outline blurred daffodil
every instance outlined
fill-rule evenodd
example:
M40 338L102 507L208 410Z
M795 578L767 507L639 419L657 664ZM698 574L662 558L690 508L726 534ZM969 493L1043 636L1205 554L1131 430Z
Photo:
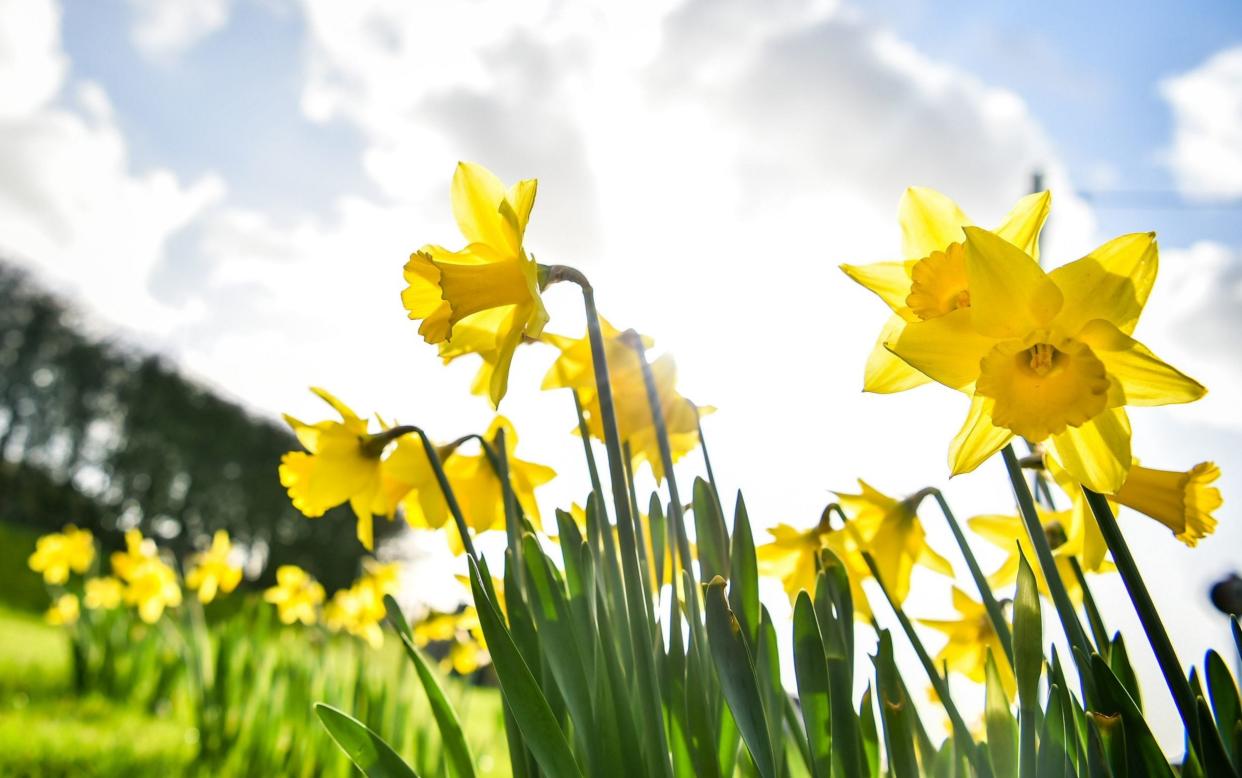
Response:
M311 388L313 392L330 405L341 415L341 422L329 420L309 425L287 414L284 418L306 450L285 453L279 468L280 482L287 490L294 507L311 519L320 517L328 510L348 501L357 519L357 537L367 550L374 549L373 516L377 514L391 516L395 508L395 500L401 497L381 489L381 456L398 431L388 430L375 434L368 433L368 423L337 398L321 388Z
M915 186L906 190L899 205L899 220L902 232L904 260L857 266L845 264L840 267L851 278L880 297L894 313L883 329L867 361L863 389L870 392L891 393L909 389L930 381L928 377L892 354L884 344L898 338L907 323L934 319L971 305L971 290L966 271L963 228L973 224L954 201L939 192ZM1046 192L1027 196L1020 200L996 229L996 234L1033 257L1038 258L1038 237L1049 211L1050 195Z
M491 661L487 650L476 611L472 605L453 613L431 613L413 627L414 642L421 647L436 643L448 643L448 649L440 661L440 668L446 672L450 669L463 676L470 675Z
M381 488L385 504L400 504L406 522L413 528L438 529L445 524L449 516L448 507L421 439L415 436L406 436L398 440L390 455L383 460L381 468ZM450 450L446 447L440 450L441 461L447 458Z
M118 578L111 576L103 576L86 580L83 600L86 607L92 610L109 610L119 607L122 601L124 588L123 584Z
M315 624L318 617L318 607L323 601L325 597L323 586L304 570L294 565L282 565L276 572L277 585L264 591L264 600L276 606L280 620L285 624L301 623L307 625Z
M383 600L385 595L395 595L400 589L400 565L396 563L380 563L372 558L364 561L364 573L351 587L337 591L325 607L323 613L325 626L334 631L344 631L362 639L375 649L383 645L382 621L386 614L386 607Z
M920 623L944 634L948 640L934 659L937 666L947 666L949 670L957 672L978 683L985 682L986 662L987 655L990 650L1007 694L1012 701L1016 693L1016 681L999 638L988 615L986 608L954 585L952 593L952 602L960 617L952 620L918 619Z
M1072 568L1072 559L1077 557L1085 571L1106 572L1113 570L1113 565L1102 558L1089 567L1083 553L1083 535L1077 524L1079 519L1074 510L1048 511L1037 505L1037 513L1061 579L1068 594L1075 603L1081 602L1083 594L1079 581ZM1017 579L1022 554L1029 562L1037 559L1023 520L1019 516L983 515L968 519L970 529L1007 554L1005 561L987 579L994 589L1003 589L1013 586ZM1034 563L1032 567L1040 593L1050 598L1046 579L1040 565Z
M537 181L524 180L507 189L495 175L480 165L461 162L454 173L451 190L453 216L468 244L456 252L428 243L412 255L403 270L407 287L402 293L402 302L411 319L423 321L418 330L429 344L440 344L441 356L449 360L470 352L479 354L485 360L488 396L497 407L505 393L514 351L523 338L538 338L549 318L540 296L539 266L523 247L524 232L535 200Z
M1116 493L1131 467L1130 428L1124 405L1159 405L1195 401L1206 391L1200 384L1168 365L1131 337L1157 274L1157 247L1152 233L1128 235L1112 240L1081 259L1045 273L1027 252L994 233L974 227L965 227L964 262L970 288L970 305L938 317L907 323L884 342L893 353L934 380L971 396L969 417L949 448L953 473L969 472L1018 435L1032 442L1050 441L1055 457L1077 481L1100 493Z
M55 599L52 605L45 613L45 619L47 623L59 626L69 626L74 624L78 621L80 614L80 607L79 598L73 593L64 593Z
M766 576L780 578L792 602L803 589L814 595L819 568L819 556L822 549L830 549L845 565L851 590L855 619L868 622L871 618L871 609L860 582L870 574L861 554L862 539L853 527L832 528L829 512L825 511L819 523L811 530L803 530L782 523L768 529L773 540L756 548L759 571Z
M90 531L79 529L70 523L59 533L51 533L38 538L34 553L29 557L28 564L33 571L41 573L46 583L54 585L61 585L67 582L71 571L82 575L87 572L95 557L94 539Z
M214 534L211 547L207 551L194 555L190 561L190 568L185 580L187 588L197 592L198 600L204 604L210 603L218 593L231 593L240 583L242 576L242 568L230 560L232 549L228 534L225 530L219 530Z
M143 537L139 530L131 529L125 533L126 547L125 552L114 552L111 557L113 572L124 584L123 599L127 604L136 608L141 619L147 623L154 623L158 621L166 608L180 606L182 599L181 589L175 570L161 559L154 541Z

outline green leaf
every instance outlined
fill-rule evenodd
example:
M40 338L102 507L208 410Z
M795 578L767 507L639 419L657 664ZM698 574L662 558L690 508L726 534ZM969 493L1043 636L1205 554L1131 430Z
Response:
M667 523L663 509L657 493L653 492L649 500L648 517L649 530L651 535L653 560L655 575L654 586L657 593L661 591L664 584L672 582L664 580L666 552L671 551L666 548L667 534Z
M794 608L793 625L794 629L793 648L795 671L801 709L811 756L813 778L830 778L832 763L831 709L828 673L824 647L812 602L808 594L804 591L799 593Z
M762 778L776 778L776 763L754 663L742 634L742 628L726 600L724 579L717 574L708 585L705 599L708 641L715 666L729 708ZM702 484L705 491L707 485L700 481L696 483L696 498Z
M739 490L736 503L730 560L731 567L729 591L730 606L738 617L746 634L753 645L756 638L759 624L759 609L758 570L755 546L746 508L742 495Z
M869 683L860 703L858 718L860 722L859 728L867 773L872 778L878 778L880 765L878 733L872 698L872 687Z
M1096 655L1091 657L1090 667L1099 696L1099 709L1094 712L1108 716L1120 716L1124 730L1126 761L1130 775L1155 776L1170 776L1174 774L1152 733L1142 713L1102 657ZM1120 773L1114 763L1114 770Z
M438 727L447 759L455 775L459 778L474 778L474 762L459 719L454 709L447 699L435 676L413 643L411 630L398 604L390 595L385 595L384 600L388 618L396 630L415 669L425 692Z
M379 736L361 722L336 708L322 703L315 703L314 709L322 724L336 743L368 778L418 778L417 773L403 761L399 755Z
M1129 694L1138 709L1142 712L1143 708L1140 684L1128 656L1123 637L1119 631L1113 637L1107 656L1108 663L1114 674Z
M817 577L814 608L825 650L829 680L831 717L831 738L834 749L834 763L845 778L862 778L864 774L864 756L857 713L852 704L853 686L853 618L852 597L846 572L839 559L829 552L824 552L824 568Z
M1242 708L1237 687L1224 660L1213 650L1208 650L1205 660L1205 666L1212 711L1225 748L1235 767L1239 766L1242 755L1238 750L1237 736L1242 726Z
M917 778L919 772L913 738L915 726L912 720L913 704L905 695L893 657L892 634L887 630L879 630L877 654L872 658L876 673L876 686L882 717L888 768L894 778Z
M728 534L718 506L711 493L709 485L701 478L696 478L693 487L693 511L696 528L697 553L701 571L701 579L708 581L717 576L724 577L730 575Z
M1009 700L992 653L989 649L986 659L985 725L987 733L987 745L994 773L999 778L1015 778L1018 773L1018 724L1011 710Z
M1019 548L1019 567L1013 611L1013 631L1015 666L1019 703L1019 775L1023 778L1033 778L1037 769L1036 736L1036 721L1039 709L1038 688L1044 659L1042 641L1042 618L1038 590L1032 569Z

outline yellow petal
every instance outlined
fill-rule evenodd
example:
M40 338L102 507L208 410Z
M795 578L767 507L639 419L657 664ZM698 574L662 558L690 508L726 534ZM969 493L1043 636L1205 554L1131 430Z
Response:
M1107 319L1127 334L1132 333L1156 279L1158 267L1158 249L1154 233L1137 233L1118 237L1097 248L1083 258L1054 269L1049 275L1061 290L1065 301L1054 325L1070 336L1094 319Z
M864 391L881 394L901 392L928 383L931 379L899 358L885 347L885 342L896 339L904 320L897 316L893 316L881 332L872 351L867 360L864 373Z
M342 417L346 421L358 421L359 417L355 412L336 397L325 389L318 387L311 387L311 391L335 409Z
M500 208L506 197L504 185L493 173L480 165L460 161L453 177L451 195L453 215L462 233L470 243L483 243L498 249L505 249L514 258L520 250L520 240L514 225L502 216Z
M440 286L440 271L433 261L433 253L428 249L437 248L428 246L411 255L402 272L408 287L401 292L402 303L410 319L423 320L418 330L427 343L439 343L447 339L451 331L449 320L452 311L450 305L443 298ZM440 249L438 253L449 254L444 250Z
M886 346L897 356L932 379L952 388L961 390L973 383L979 375L980 360L993 346L994 340L976 332L971 325L972 309L964 307L946 315L923 321L907 323L895 340L886 341Z
M1002 223L994 232L1023 251L1038 263L1039 257L1039 234L1049 214L1051 202L1051 193L1046 191L1025 196L1013 208Z
M1131 466L1131 428L1124 408L1113 408L1105 411L1079 427L1067 427L1063 432L1052 437L1057 459L1075 479L1092 490L1111 495L1121 487Z
M972 324L978 332L997 338L1021 338L1033 330L1043 327L1056 315L1062 304L1062 293L1029 255L994 233L969 226L966 231L966 264L970 287Z
M934 251L943 251L949 244L963 240L962 228L971 223L954 201L937 191L921 187L911 187L904 192L899 205L899 218L903 239L903 252L907 258L916 259L926 256Z
M1008 429L997 427L991 423L991 411L994 401L990 398L977 395L972 397L967 418L962 427L952 441L949 450L949 459L951 471L953 476L972 471L998 451L1012 439L1013 435Z
M522 240L527 223L536 198L537 186L537 180L528 179L519 181L508 190L506 199L515 218L515 226L519 242Z
M1087 343L1105 366L1110 376L1120 384L1126 405L1152 406L1191 402L1205 396L1206 388L1159 358L1139 342L1123 332L1115 325L1103 319L1096 319L1088 324L1079 334L1078 338Z
M507 392L507 383L516 347L521 343L523 331L516 327L503 334L498 344L489 384L488 394L494 409L498 407L501 400Z
M859 266L846 264L840 265L841 270L853 280L879 297L896 313L904 319L912 321L916 319L906 303L911 287L911 269L916 261L912 260L901 262L882 262Z

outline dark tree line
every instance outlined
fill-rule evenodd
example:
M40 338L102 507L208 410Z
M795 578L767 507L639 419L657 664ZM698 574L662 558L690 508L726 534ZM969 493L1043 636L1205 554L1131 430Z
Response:
M70 521L93 530L109 546L119 546L121 530L135 525L183 559L221 527L263 561L261 585L273 579L276 566L292 562L314 572L330 590L350 583L364 551L354 537L354 520L345 507L314 521L304 518L291 507L275 472L281 455L299 445L283 424L253 414L182 375L162 357L89 336L79 316L20 269L0 261L0 520L51 532ZM396 526L379 521L376 533L392 533Z

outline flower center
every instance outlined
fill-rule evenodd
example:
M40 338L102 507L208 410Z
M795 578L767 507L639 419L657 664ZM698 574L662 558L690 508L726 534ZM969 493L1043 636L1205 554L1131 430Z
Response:
M1085 344L1072 340L1051 338L1048 333L1035 333L1024 341L1009 341L998 344L980 361L980 375L975 387L978 394L995 399L992 422L1029 440L1038 442L1063 431L1068 426L1079 426L1105 410L1110 380L1103 364Z
M964 249L961 243L952 243L943 251L936 251L915 263L911 271L912 286L906 302L914 314L923 320L939 317L958 309L971 306L966 272Z
M1069 539L1062 524L1058 521L1053 520L1048 522L1043 525L1043 529L1050 548L1054 550L1065 544Z

